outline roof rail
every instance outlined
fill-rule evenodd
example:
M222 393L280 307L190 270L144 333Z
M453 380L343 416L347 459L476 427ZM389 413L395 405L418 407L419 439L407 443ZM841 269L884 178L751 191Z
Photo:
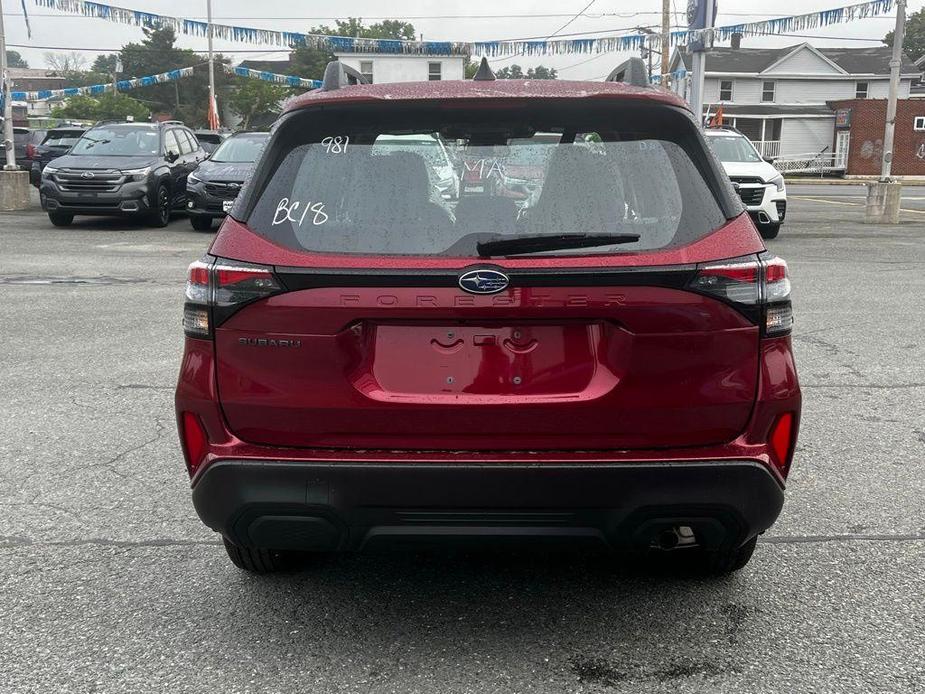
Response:
M490 67L486 57L482 57L477 71L473 77L473 81L493 81L497 78Z
M111 118L113 119L102 119L93 123L94 127L99 125L110 124L153 124L147 121L139 121L123 119Z
M633 57L621 64L612 71L605 80L608 82L621 82L638 87L651 87L645 63L641 58Z
M324 91L333 91L339 89L344 86L360 84L370 84L360 72L336 60L328 63L324 73L321 90Z

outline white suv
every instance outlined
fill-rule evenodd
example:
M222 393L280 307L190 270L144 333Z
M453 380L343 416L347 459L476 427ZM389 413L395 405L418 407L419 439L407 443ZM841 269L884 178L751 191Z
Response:
M775 238L785 217L787 203L785 182L783 176L772 164L765 160L746 137L733 128L708 128L705 132L707 143L726 171L763 238L768 239Z

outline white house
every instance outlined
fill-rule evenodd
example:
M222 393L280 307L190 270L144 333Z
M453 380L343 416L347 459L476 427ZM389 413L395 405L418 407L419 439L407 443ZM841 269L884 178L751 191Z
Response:
M853 98L885 99L888 95L890 46L867 48L816 48L807 43L781 48L741 48L735 40L732 47L715 47L707 52L704 86L704 115L714 113L722 106L725 124L731 124L752 140L764 156L785 158L832 152L836 114L825 102ZM921 76L921 69L905 56L901 68L900 98L910 97L910 84ZM669 70L691 69L691 54L675 49ZM690 97L690 79L683 79L672 87L685 98Z
M370 83L403 82L437 80L463 80L465 55L448 53L442 54L363 53L343 52L333 52L339 61L363 74ZM290 60L279 61L267 60L245 60L240 65L252 69L283 74L288 74L291 66ZM323 75L316 75L316 79L321 79Z
M372 53L343 53L335 52L336 57L344 64L359 71L370 83L406 82L436 80L464 80L464 55L431 55Z

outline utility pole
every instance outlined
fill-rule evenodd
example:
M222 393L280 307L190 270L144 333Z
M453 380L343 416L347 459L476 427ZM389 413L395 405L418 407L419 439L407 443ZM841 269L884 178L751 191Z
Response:
M214 107L217 116L217 104L215 94L214 56L213 53L213 32L212 15L211 0L207 0L208 40L208 59L209 81L209 113L211 114Z
M6 151L4 170L12 171L17 169L15 158L13 127L11 90L7 60L5 35L3 17L2 0L0 0L0 74L2 76L3 120L3 144Z
M670 0L663 0L662 7L661 49L661 87L668 91L670 87L669 83L670 33Z
M906 0L897 0L896 5L897 14L892 45L892 55L890 63L890 78L884 136L883 141L880 181L887 182L890 178L893 153L896 113L901 70L904 33Z
M691 103L693 111L699 123L703 123L703 97L706 60L706 53L712 43L712 30L715 20L713 13L714 4L713 0L699 0L705 3L705 16L703 42L702 50L694 51L692 57L692 64L693 76L691 82L692 94Z
M905 19L906 0L896 0L896 23L894 32L890 65L890 80L882 152L880 180L868 184L865 212L866 223L885 224L898 224L900 219L902 185L891 178L898 93L900 80Z

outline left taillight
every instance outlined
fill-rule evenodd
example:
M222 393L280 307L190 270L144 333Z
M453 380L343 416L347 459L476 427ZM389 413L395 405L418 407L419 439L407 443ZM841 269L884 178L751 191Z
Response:
M212 339L215 328L245 305L281 292L283 288L270 267L254 264L209 257L205 257L191 264L188 270L183 322L185 334L191 338Z
M787 265L783 259L769 254L764 255L704 264L698 267L697 272L687 285L689 289L716 297L734 306L742 313L759 325L764 337L776 337L790 333L793 321L791 298L791 286Z

